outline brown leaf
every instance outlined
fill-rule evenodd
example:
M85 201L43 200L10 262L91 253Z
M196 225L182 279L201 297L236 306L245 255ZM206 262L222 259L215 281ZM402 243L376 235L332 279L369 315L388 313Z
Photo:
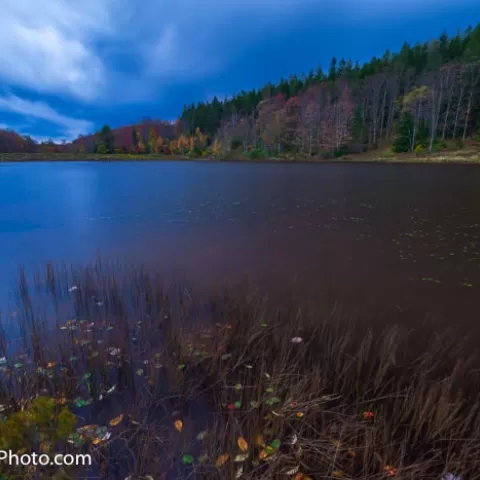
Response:
M229 459L229 454L227 453L219 456L216 461L215 464L216 467L219 468L225 465Z
M183 422L180 420L176 420L174 423L175 429L180 432L182 432L183 428Z
M110 425L110 426L114 427L120 424L122 421L124 417L124 415L123 413L118 416L111 419L109 423Z
M237 440L237 444L241 451L243 452L247 452L249 447L247 442L244 438L240 436Z

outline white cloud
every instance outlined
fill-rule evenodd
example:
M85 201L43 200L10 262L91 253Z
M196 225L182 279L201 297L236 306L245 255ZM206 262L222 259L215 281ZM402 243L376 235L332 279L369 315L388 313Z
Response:
M93 99L105 81L105 68L101 59L95 54L93 41L100 35L105 36L111 34L110 1L82 0L11 0L2 5L2 11L0 17L0 78L9 85L31 89L38 92L68 94L83 100Z
M64 133L63 139L70 140L75 138L82 134L86 134L91 132L93 128L93 124L86 120L69 117L61 114L46 104L42 102L29 101L14 95L0 97L0 110L11 112L21 116L33 118L50 122L61 127Z
M338 19L348 17L364 20L379 15L387 16L397 12L408 14L423 8L431 8L433 0L195 0L21 0L7 0L2 3L0 15L0 82L10 87L21 87L39 93L66 95L85 102L114 104L136 101L157 95L162 87L187 80L192 81L220 71L248 44L259 42L272 30L280 30L297 16L307 13L312 17L328 14ZM459 0L435 0L435 7L455 4ZM472 4L475 0L460 0Z

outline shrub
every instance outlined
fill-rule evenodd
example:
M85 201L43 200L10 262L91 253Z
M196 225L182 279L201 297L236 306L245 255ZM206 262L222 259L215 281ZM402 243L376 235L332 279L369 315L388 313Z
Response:
M269 154L267 150L263 149L255 148L246 153L246 157L252 160L260 160L268 158Z
M414 151L416 155L420 155L420 154L424 153L425 149L421 144L419 144L415 147Z

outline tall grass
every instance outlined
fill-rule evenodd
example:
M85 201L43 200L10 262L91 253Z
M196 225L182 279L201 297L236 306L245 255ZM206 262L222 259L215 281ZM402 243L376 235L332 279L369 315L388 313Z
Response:
M0 357L6 356L6 364L0 367L0 401L6 417L40 395L56 399L59 405L67 404L77 416L77 433L55 447L63 452L79 450L92 452L97 466L89 472L75 472L75 478L164 478L340 478L371 479L393 477L404 479L440 479L448 474L465 479L480 478L479 357L469 340L450 330L439 331L434 322L418 325L385 323L358 317L334 303L307 310L296 304L274 304L249 293L213 292L209 299L196 299L193 291L181 283L165 286L159 276L134 267L98 263L85 267L48 266L30 279L22 272L17 293L19 312L8 321L4 317L0 338ZM106 426L111 437L104 440L91 433L94 426ZM33 450L41 447L32 440L25 448ZM12 320L20 333L12 339ZM39 468L31 478L45 478Z

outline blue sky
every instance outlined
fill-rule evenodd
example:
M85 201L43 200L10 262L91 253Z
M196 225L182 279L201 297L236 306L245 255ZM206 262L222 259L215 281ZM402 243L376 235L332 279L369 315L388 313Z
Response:
M184 104L209 99L215 95L222 98L243 89L256 88L290 74L306 72L320 64L326 70L332 56L362 61L383 53L386 48L396 51L405 40L413 42L436 38L444 29L452 34L480 21L479 0L151 0L7 0L0 10L0 127L8 127L38 139L71 139L93 131L106 123L114 127L139 121L144 116L173 120L179 115Z

